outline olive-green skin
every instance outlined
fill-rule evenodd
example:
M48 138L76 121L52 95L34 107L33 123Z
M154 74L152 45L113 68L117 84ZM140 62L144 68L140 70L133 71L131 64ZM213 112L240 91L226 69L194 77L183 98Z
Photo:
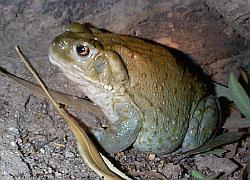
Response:
M72 23L68 31L56 37L52 43L49 50L49 57L51 62L59 67L69 79L77 83L86 95L96 104L101 107L106 116L110 120L110 124L106 130L101 129L92 131L101 146L108 152L114 153L125 149L132 145L142 151L157 153L169 153L180 148L184 151L193 149L198 147L205 143L213 134L219 120L219 109L216 97L212 95L207 85L182 62L178 60L163 46L134 37L107 32L90 26ZM82 44L90 50L86 55L80 55L77 49Z

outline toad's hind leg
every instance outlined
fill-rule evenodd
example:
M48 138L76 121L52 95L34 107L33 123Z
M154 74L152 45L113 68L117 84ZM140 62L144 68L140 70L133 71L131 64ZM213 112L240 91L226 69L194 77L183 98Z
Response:
M201 100L196 107L193 108L191 116L189 123L189 127L183 142L181 150L184 151L188 151L199 147L209 140L218 125L220 117L220 112L217 97L211 95L207 97L202 99Z

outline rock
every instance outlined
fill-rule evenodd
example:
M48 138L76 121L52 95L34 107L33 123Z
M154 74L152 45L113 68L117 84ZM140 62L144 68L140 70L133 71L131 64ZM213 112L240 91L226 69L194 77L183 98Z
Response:
M169 163L163 166L165 167L162 168L162 172L167 178L172 179L178 179L178 177L180 173L182 170L182 169L179 164L175 165L173 163Z
M227 175L228 175L235 171L238 167L239 166L232 161L226 158L219 158L213 155L207 155L205 156L199 155L198 154L195 158L195 162L198 167L199 170L203 170L208 169L215 172L223 172Z
M249 40L250 40L250 13L249 15L250 9L250 2L246 0L236 0L232 1L224 0L207 0L205 1L208 6L215 9L222 14L225 19L232 24L233 28L241 34L241 35Z

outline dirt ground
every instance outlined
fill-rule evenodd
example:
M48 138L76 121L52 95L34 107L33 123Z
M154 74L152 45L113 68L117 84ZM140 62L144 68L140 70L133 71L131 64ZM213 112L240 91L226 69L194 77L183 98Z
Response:
M177 49L189 55L195 63L199 64L207 74L216 81L225 84L231 71L238 77L240 73L240 66L249 74L250 70L250 2L243 0L228 1L224 0L219 1L213 0L189 0L184 3L180 0L165 1L161 0L152 1L142 0L135 1L131 0L87 0L83 1L77 0L68 1L44 0L0 0L0 27L0 65L10 72L33 82L32 76L18 58L14 50L13 45L19 45L49 87L81 97L85 97L83 93L79 91L76 85L66 79L64 75L54 66L50 63L47 56L48 46L52 39L58 34L64 31L66 26L70 21L87 22L114 32L134 35L152 40ZM62 119L56 112L51 103L46 99L32 94L27 90L7 78L0 76L0 179L100 179L95 173L88 168L79 155L74 137ZM125 171L136 179L192 179L191 170L197 170L205 175L220 173L219 179L242 179L247 177L247 163L249 163L249 155L250 139L246 138L238 143L224 147L228 151L222 158L217 155L206 154L185 159L179 163L174 163L167 157L157 156L153 154L142 154L133 149L127 150L112 156L114 161ZM90 126L96 126L99 122L96 116L78 108L69 107L72 112ZM235 117L243 119L239 112L231 108L231 110L222 109L223 112L227 111L228 117ZM238 129L223 129L220 131L238 131ZM243 127L244 131L249 129Z

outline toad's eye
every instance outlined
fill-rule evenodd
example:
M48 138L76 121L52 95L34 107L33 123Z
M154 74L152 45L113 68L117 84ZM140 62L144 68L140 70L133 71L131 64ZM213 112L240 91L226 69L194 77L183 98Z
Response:
M76 51L79 56L85 56L89 55L90 51L90 50L87 46L83 45L77 45L76 47Z

